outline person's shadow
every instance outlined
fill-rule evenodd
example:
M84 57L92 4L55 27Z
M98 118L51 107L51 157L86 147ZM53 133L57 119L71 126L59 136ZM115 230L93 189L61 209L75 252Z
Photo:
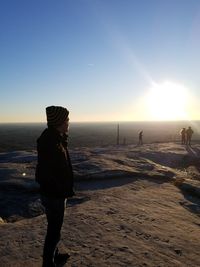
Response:
M90 200L91 198L89 196L78 193L72 198L68 198L67 201L67 206L71 206L78 205Z
M186 146L186 149L189 155L195 158L200 156L200 150L198 148L194 147L194 148L191 146Z

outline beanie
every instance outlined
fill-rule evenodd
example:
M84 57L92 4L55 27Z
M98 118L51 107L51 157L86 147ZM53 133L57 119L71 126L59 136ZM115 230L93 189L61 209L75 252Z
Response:
M67 118L69 114L69 112L66 108L59 106L48 106L46 109L47 122L48 126L58 126L62 124Z

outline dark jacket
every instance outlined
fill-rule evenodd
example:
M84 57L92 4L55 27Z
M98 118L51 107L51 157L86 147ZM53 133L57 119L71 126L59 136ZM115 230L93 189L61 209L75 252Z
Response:
M50 197L70 197L74 195L73 188L73 176L72 167L67 147L67 136L65 133L62 137L56 129L52 128L46 128L43 132L37 141L38 163L36 169L36 181L40 184L41 194Z

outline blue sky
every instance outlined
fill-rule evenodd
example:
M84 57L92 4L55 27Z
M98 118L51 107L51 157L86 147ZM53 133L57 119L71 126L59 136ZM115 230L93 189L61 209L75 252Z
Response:
M200 119L199 103L200 97L199 85L200 81L199 71L200 67L200 0L195 0L52 0L0 0L0 122L28 122L45 121L45 107L49 105L64 105L70 110L71 121L105 121L175 119ZM160 91L165 90L160 95L152 94L152 84L157 84ZM184 109L184 116L176 112L176 102L185 102L179 105L179 109ZM178 97L182 90L187 92L186 100ZM161 103L160 109L156 111L157 102ZM169 107L172 111L170 117L167 117ZM172 88L166 89L166 80ZM174 97L176 101L171 101Z

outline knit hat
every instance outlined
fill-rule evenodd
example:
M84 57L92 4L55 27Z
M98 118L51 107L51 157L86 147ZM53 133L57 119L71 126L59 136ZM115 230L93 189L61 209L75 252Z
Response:
M66 108L59 106L48 106L46 109L47 122L48 126L58 126L62 124L67 118L69 114L69 112Z

